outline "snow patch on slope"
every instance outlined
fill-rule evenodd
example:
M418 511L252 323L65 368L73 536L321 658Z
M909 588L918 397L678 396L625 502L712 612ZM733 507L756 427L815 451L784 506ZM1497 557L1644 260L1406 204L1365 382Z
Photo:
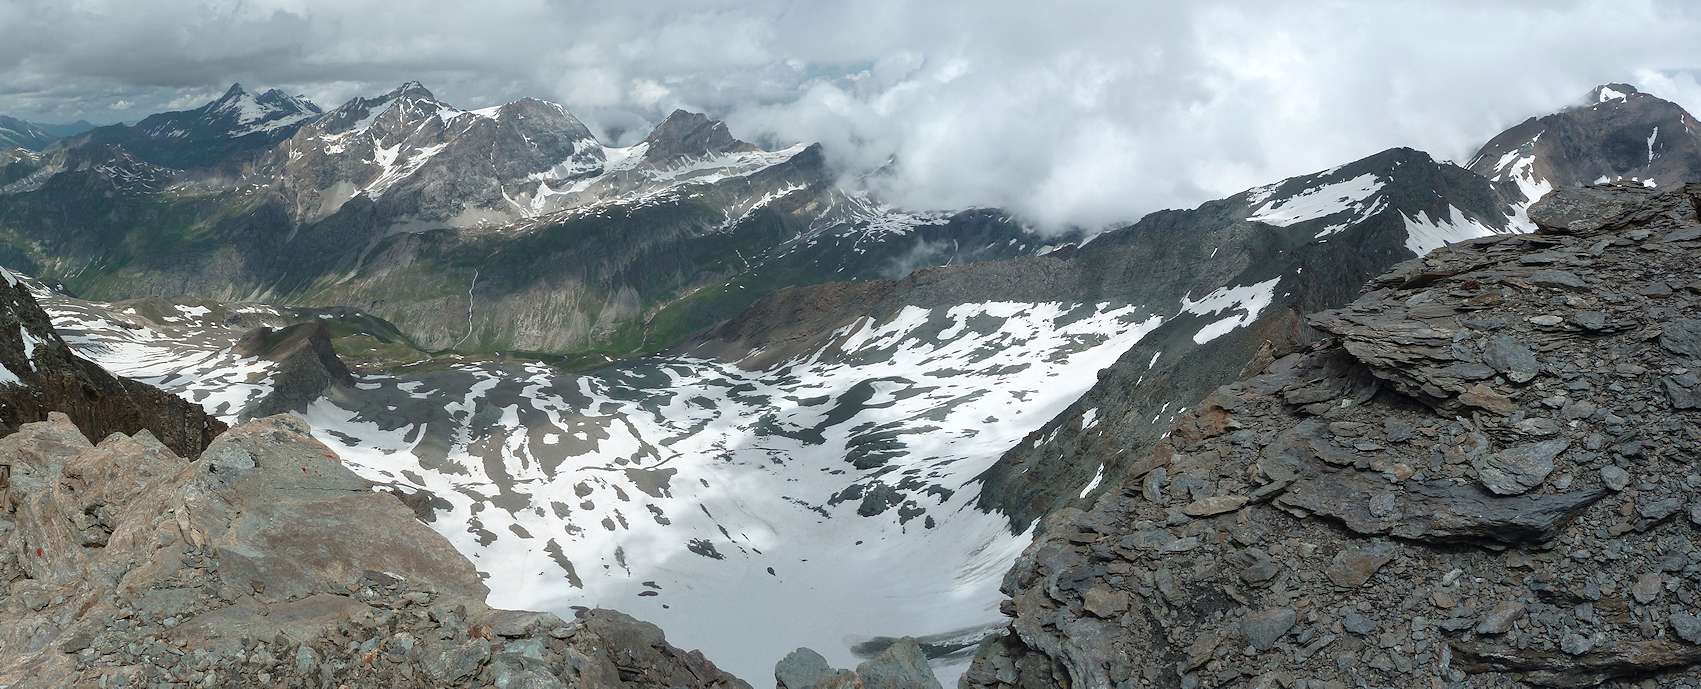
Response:
M1370 198L1382 189L1384 182L1375 175L1367 173L1350 179L1324 184L1304 190L1292 196L1265 202L1255 210L1248 220L1283 227L1310 220L1331 216L1351 210L1361 212L1373 207Z
M114 317L109 304L72 300L51 292L36 292L36 297L66 344L78 354L96 362L113 373L159 387L202 405L209 413L234 421L244 410L273 391L273 362L236 353L234 345L241 332L226 332L213 321L194 318L207 314L190 311L191 318L172 319L162 330Z
M1545 132L1539 132L1527 142L1507 152L1495 163L1490 179L1496 181L1510 181L1517 185L1522 199L1512 203L1509 214L1509 228L1517 232L1530 232L1536 229L1528 217L1528 208L1554 189L1552 182L1538 175L1535 169L1535 146Z
M1459 208L1449 205L1447 217L1431 218L1428 211L1419 211L1415 218L1401 213L1408 234L1405 247L1420 257L1442 246L1466 240L1498 234L1495 230L1466 215Z
M1181 313L1188 313L1200 316L1212 316L1226 311L1235 310L1239 312L1208 324L1199 330L1193 337L1194 343L1203 344L1254 321L1261 311L1273 302L1275 289L1280 281L1278 277L1262 282L1245 286L1226 286L1213 291L1196 301L1184 296L1182 300ZM1154 363L1158 355L1153 356Z

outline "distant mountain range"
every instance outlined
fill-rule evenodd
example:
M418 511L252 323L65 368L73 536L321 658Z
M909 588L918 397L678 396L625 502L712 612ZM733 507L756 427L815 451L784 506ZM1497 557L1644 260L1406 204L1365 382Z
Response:
M0 260L84 295L107 298L171 295L356 306L395 321L425 348L619 354L658 349L737 312L761 295L792 284L901 276L912 267L1036 253L1050 242L997 210L938 214L904 212L839 188L815 145L767 151L733 137L723 123L677 111L633 147L604 146L565 107L533 99L467 112L443 103L415 82L373 98L357 98L329 111L273 90L254 97L239 86L199 109L151 116L134 125L104 127L60 141L39 154L0 159L0 232L14 240L0 244Z
M55 141L94 129L95 125L82 121L65 124L50 124L31 122L0 114L0 151L15 148L20 148L32 151L40 151Z
M95 128L64 143L71 147L119 146L139 159L152 164L175 169L214 168L236 165L247 156L269 148L286 138L303 124L320 114L320 108L303 98L290 96L275 89L255 95L238 84L233 84L221 97L196 109L151 115L132 125L119 124Z
M0 159L0 230L13 239L0 245L0 259L87 296L107 298L171 295L356 306L392 320L426 348L620 354L669 347L689 333L733 316L760 296L794 284L900 277L915 267L1017 257L1080 238L1044 238L996 209L930 214L905 212L839 188L815 145L768 151L734 138L722 122L676 111L636 146L605 146L563 106L532 99L469 112L448 106L416 82L328 110L273 89L256 95L237 85L199 109L152 115L135 124L101 127L48 144L39 155L13 154ZM1526 223L1519 210L1544 189L1608 179L1679 179L1700 164L1692 118L1667 101L1616 83L1596 89L1584 105L1520 124L1488 142L1466 168L1502 185L1444 189L1467 196L1423 210L1364 207L1363 217L1393 211L1431 227L1405 243L1416 253L1461 231L1480 234ZM1247 219L1285 227L1364 179L1317 189L1289 208L1273 202ZM1488 193L1505 201L1493 209Z

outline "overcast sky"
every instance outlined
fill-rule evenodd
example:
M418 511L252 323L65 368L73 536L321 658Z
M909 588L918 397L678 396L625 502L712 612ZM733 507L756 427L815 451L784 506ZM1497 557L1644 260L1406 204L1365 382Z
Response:
M1682 2L1213 2L935 0L607 2L539 0L0 0L0 112L42 121L118 121L201 104L235 81L305 94L326 107L415 78L458 107L479 107L531 95L564 103L609 140L631 140L675 106L725 117L737 135L766 143L821 141L840 170L861 170L894 161L886 193L916 207L1003 206L1040 223L1099 225L1166 207L1184 207L1282 177L1320 169L1401 144L1462 161L1488 136L1525 117L1565 106L1599 82L1628 81L1701 112L1701 10Z

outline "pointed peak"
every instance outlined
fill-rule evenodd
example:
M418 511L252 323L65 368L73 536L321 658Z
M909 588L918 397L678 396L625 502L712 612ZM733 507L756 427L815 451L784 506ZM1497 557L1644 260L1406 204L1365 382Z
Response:
M758 150L756 146L734 138L724 123L710 118L704 114L675 109L643 140L648 146L644 157L654 163L660 163L679 158Z
M240 82L233 82L231 86L226 90L219 100L222 101L240 97L246 95L247 91Z
M418 81L409 81L402 84L387 94L387 97L394 98L408 98L424 100L435 100L435 96L425 87Z
M724 123L710 119L706 115L681 109L675 109L645 138L652 143L667 141L676 141L695 136L701 138L718 129L720 136L714 137L718 139L732 140L730 134L725 133Z
M682 109L674 109L663 121L661 126L688 124L698 124L708 122L709 118L705 114L701 113L693 112Z
M1600 85L1591 90L1584 102L1590 105L1615 101L1622 101L1627 99L1632 95L1641 93L1638 89L1629 84L1614 82Z

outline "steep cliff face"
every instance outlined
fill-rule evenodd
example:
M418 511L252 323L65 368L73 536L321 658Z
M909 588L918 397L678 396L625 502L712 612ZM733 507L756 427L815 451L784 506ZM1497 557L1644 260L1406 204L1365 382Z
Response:
M1689 686L1701 675L1701 624L1694 580L1701 561L1695 538L1701 482L1694 472L1701 411L1701 283L1695 280L1701 249L1695 186L1660 194L1635 186L1562 191L1530 209L1538 233L1480 239L1438 250L1375 280L1356 302L1308 321L1327 337L1312 348L1270 361L1249 379L1220 388L1180 418L1157 446L1102 477L1105 488L1087 510L1068 508L1053 514L1005 580L1010 631L984 646L964 681L966 687L1075 687L1595 686L1615 679L1651 677L1646 686ZM1118 433L1118 410L1106 408L1101 433Z
M71 352L22 282L0 268L0 436L14 432L23 424L46 419L49 412L62 411L89 437L102 438L114 433L131 434L145 430L182 456L197 456L226 426L194 404L146 385L115 376Z
M488 592L473 567L399 500L354 475L296 419L279 416L242 424L219 438L198 461L180 459L148 433L114 435L92 446L65 415L55 414L0 440L10 472L0 479L0 684L16 689L76 686L151 686L163 683L202 686L482 687L487 686L748 689L749 685L721 672L699 654L669 647L659 629L610 610L583 610L573 621L546 614L493 610L482 603Z

